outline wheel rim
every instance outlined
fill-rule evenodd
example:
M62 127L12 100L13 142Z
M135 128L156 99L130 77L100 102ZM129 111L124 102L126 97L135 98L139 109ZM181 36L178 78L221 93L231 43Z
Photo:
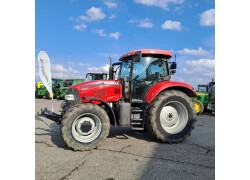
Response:
M188 121L188 113L186 107L181 103L177 101L170 101L172 102L168 102L162 109L160 113L160 123L163 129L167 132L171 134L175 134L178 133L184 129Z
M201 107L199 103L195 102L194 103L194 107L197 113L199 113L201 111Z
M93 141L100 135L102 127L101 120L95 115L91 113L86 113L77 117L74 121L72 125L72 132L73 136L76 140L80 142L87 143Z

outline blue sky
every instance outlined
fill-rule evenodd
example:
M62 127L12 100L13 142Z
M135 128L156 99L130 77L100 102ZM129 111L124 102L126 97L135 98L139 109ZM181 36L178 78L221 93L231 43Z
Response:
M36 59L36 81L40 80L37 69L37 55L42 50L46 51L50 57L52 68L52 76L59 78L84 78L87 72L104 72L108 70L109 58L108 58L109 53L116 62L120 56L130 51L137 49L157 49L168 50L177 55L177 73L173 76L172 80L185 82L191 85L196 89L197 84L209 82L214 75L215 53L215 28L214 23L215 5L213 0L130 0L72 0L36 0L35 15L36 25L35 29L36 37L35 47Z

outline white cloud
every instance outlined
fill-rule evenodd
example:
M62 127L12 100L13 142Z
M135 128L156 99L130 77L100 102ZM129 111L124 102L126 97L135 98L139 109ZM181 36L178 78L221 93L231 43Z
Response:
M52 77L57 78L64 78L64 74L62 72L58 73L53 73L52 71Z
M211 9L209 10L208 10L204 12L200 15L200 25L203 26L214 26L215 24L215 9Z
M118 32L114 32L116 33L111 33L110 32L109 37L111 37L117 40L118 38L119 40L120 33Z
M116 16L115 14L111 14L109 18L109 19L113 19L117 17Z
M134 23L138 22L138 20L132 19L127 22L129 23Z
M97 67L89 67L88 70L90 72L109 72L109 66L111 65L107 64L103 65L105 66Z
M100 36L106 37L105 36L107 35L104 33L104 29L96 29L92 31L96 33L99 35Z
M70 67L68 68L68 72L77 74L80 73L79 71L75 70Z
M74 68L68 67L70 68L65 68L61 65L52 65L52 71L55 72L69 73L67 72L72 73L73 73L77 74L81 72L78 71L73 69Z
M169 10L168 5L170 3L177 4L181 4L185 1L183 0L134 0L135 3L138 3L149 6L154 6L162 8L165 10Z
M116 3L109 1L105 1L104 4L109 8L116 8L117 7L117 3Z
M147 28L152 28L153 26L152 22L151 24L151 19L149 19L148 17L144 19L145 20L140 21L138 27Z
M190 85L194 88L196 89L198 84L206 84L212 80L212 78L215 78L215 60L213 59L200 59L196 60L192 60L186 61L183 63L183 61L179 61L178 66L182 67L179 69L177 69L177 73L172 76L171 79L173 81L177 81L186 83Z
M145 19L140 21L138 20L132 19L127 22L130 23L138 23L138 27L145 28L152 28L153 26L153 25L150 18L146 17Z
M92 7L86 11L87 16L79 16L79 19L83 21L91 22L94 21L98 21L103 19L107 16L102 12L101 8Z
M162 29L174 30L181 31L182 29L181 22L177 21L166 20L161 26Z
M91 65L87 63L86 63L78 63L78 66L85 67L87 67Z
M174 75L175 76L171 76L171 81L184 82L186 81L182 78Z
M203 49L200 47L199 46L198 50L185 48L182 50L178 50L177 53L185 55L189 55L200 56L213 57L213 52L211 51L207 51Z
M84 74L80 74L68 73L61 73L63 72L59 73L53 73L52 71L52 78L56 78L69 79L84 79L86 78L82 75Z
M86 29L87 25L85 24L81 24L77 25L74 25L73 28L79 31L84 31Z
M202 59L198 60L186 61L186 66L180 70L180 72L187 75L191 75L192 74L197 76L198 77L203 76L207 76L211 77L214 76L215 72L215 60L213 59Z
M56 66L52 66L52 70L56 71L57 72L67 72L67 68L66 70L62 65L54 65Z

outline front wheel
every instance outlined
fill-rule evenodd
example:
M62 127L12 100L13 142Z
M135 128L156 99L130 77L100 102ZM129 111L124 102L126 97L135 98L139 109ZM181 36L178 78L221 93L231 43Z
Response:
M105 110L99 106L94 104L88 103L83 103L85 104L80 104L71 109L66 112L62 120L61 129L62 136L65 142L71 149L83 151L93 149L97 147L105 140L109 133L110 125L109 118Z
M194 100L194 107L197 113L197 114L201 114L204 110L204 106L203 105L200 101L196 100Z
M196 112L195 113L194 105L192 99L184 93L180 91L174 90L167 90L157 95L157 96L150 104L146 113L146 126L149 132L155 137L162 142L177 143L182 141L190 134L194 124Z

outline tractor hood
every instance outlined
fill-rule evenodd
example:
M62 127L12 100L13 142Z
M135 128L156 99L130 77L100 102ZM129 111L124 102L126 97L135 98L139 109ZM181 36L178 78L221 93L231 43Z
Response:
M70 88L70 89L74 88L77 89L81 98L82 102L88 102L88 100L85 100L84 97L92 97L96 98L101 99L107 102L116 101L117 101L121 98L122 94L121 81L119 80L98 80L94 81L90 81L78 84L71 87Z

